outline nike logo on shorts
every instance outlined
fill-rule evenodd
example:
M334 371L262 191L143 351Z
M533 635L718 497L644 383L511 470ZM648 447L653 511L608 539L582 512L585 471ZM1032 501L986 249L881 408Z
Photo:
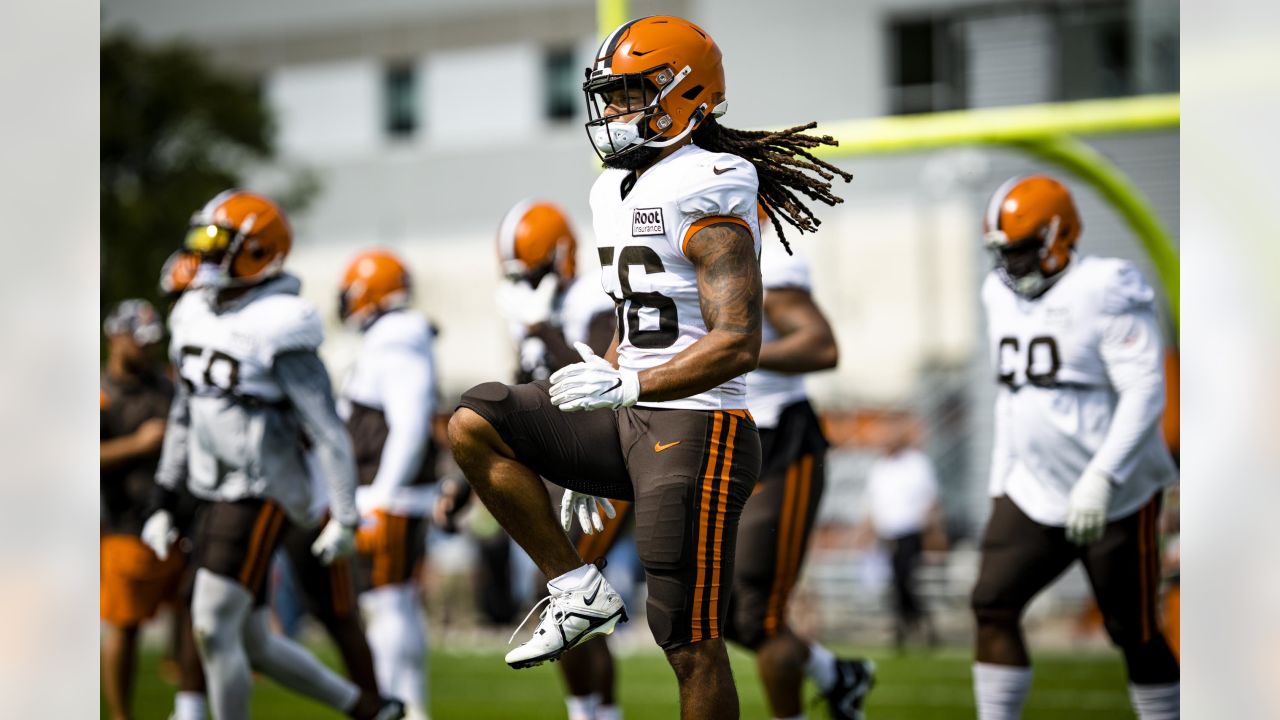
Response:
M714 174L719 175L737 169L732 167L725 168L721 168L713 166L713 170Z
M654 447L655 453L660 453L669 448L681 443L681 441L670 442L672 443L663 444L655 442L655 446Z

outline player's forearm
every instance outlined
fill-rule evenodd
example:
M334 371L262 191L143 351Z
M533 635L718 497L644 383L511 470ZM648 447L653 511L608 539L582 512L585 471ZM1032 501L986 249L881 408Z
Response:
M838 362L838 349L833 337L828 333L815 328L808 328L798 330L761 346L758 365L759 369L788 373L804 373L820 371L835 367Z
M1101 473L1116 483L1123 483L1127 478L1122 476L1121 470L1128 465L1136 453L1141 451L1144 439L1157 428L1164 406L1164 391L1162 381L1157 377L1144 384L1130 387L1121 392L1106 435L1102 443L1089 464L1090 469Z
M529 328L529 334L542 340L546 348L549 369L553 372L567 365L581 360L579 355L565 340L562 330L547 323L543 322Z
M145 450L138 445L135 436L131 434L117 438L100 441L100 470L111 470L148 454Z
M189 396L185 386L179 383L170 407L155 478L157 485L168 490L175 490L187 482L189 448L188 444L190 419L189 414Z
M740 333L714 329L664 364L641 371L638 375L640 386L640 401L662 401L690 397L714 388L755 369L760 349L760 334L758 329L753 333Z
M329 379L322 362L313 351L284 353L275 359L273 373L289 400L303 431L312 441L318 466L329 487L330 515L341 523L354 526L358 521L355 499L356 473L352 443L345 426L336 411Z

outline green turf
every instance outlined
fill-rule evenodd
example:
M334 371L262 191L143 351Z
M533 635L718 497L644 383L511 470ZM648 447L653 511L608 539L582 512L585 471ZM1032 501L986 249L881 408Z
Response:
M431 657L430 684L433 720L561 720L565 717L559 674L554 664L516 672L503 665L500 651L485 655L437 651ZM961 651L896 656L880 651L871 652L879 667L879 680L867 706L869 720L925 720L973 717L969 657ZM1034 684L1024 717L1028 720L1077 719L1084 710L1092 720L1131 719L1122 664L1117 656L1051 656L1038 654ZM628 720L665 720L678 717L675 679L661 655L654 653L621 658L618 669L624 713ZM318 720L341 717L262 678L255 683L253 702L255 719L314 718ZM172 705L173 688L157 677L158 657L153 653L143 653L136 695L136 720L164 720ZM734 651L733 662L744 719L769 718L750 655ZM333 665L334 655L321 651L322 659ZM826 718L825 712L813 710L810 718Z

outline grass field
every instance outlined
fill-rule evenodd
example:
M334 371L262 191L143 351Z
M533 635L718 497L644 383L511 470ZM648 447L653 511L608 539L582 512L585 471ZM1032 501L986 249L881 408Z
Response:
M429 677L433 720L564 720L559 673L553 664L516 672L503 665L500 653L461 653L433 652ZM900 657L881 651L867 653L879 664L879 680L867 706L869 720L929 720L973 717L969 656L963 651L943 651L933 655L911 654ZM1091 720L1131 719L1122 664L1117 655L1052 656L1038 655L1034 684L1024 719L1029 720L1066 720L1087 713ZM675 679L661 655L645 653L621 658L619 668L624 716L629 720L666 720L678 717ZM253 693L255 719L340 718L321 706L284 691L266 679L257 680ZM137 720L165 720L172 705L173 688L157 676L158 655L143 652L135 701ZM750 655L734 651L733 660L744 719L769 719ZM814 709L810 718L826 718L825 711ZM321 656L332 665L335 657L321 650Z

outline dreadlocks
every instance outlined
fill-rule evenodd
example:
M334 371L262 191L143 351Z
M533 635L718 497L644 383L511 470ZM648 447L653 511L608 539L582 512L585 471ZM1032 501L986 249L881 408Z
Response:
M707 118L694 132L693 139L698 146L709 151L729 153L749 161L756 169L759 181L759 197L766 213L777 229L779 238L789 255L792 251L776 213L801 232L814 232L821 222L809 207L796 196L796 190L812 200L820 201L830 206L844 201L832 192L832 181L837 174L846 182L851 181L852 175L829 163L815 157L806 149L824 145L836 146L838 142L829 136L817 136L801 132L816 127L817 123L813 122L779 131L746 131L723 127L713 118ZM815 173L818 177L805 174L805 170Z

